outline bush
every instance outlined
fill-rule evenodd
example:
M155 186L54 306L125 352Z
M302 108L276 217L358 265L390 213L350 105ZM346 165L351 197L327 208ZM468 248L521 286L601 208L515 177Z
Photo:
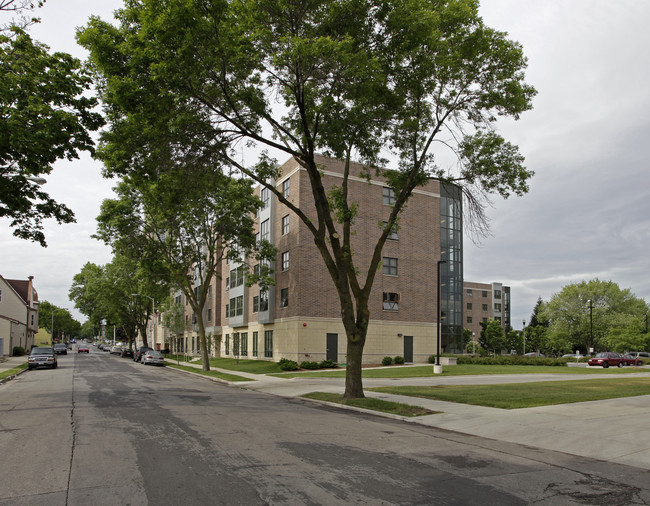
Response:
M496 355L498 356L482 357L458 356L457 360L457 364L503 365L534 365L567 367L567 360L563 359L516 356L506 355L502 356Z
M403 357L401 356L395 356L393 362L396 364L401 365L405 363L405 361Z
M26 353L24 348L20 346L15 346L13 349L13 353L12 351L13 356L24 356L25 354Z
M304 361L300 364L300 368L304 369L308 369L312 370L320 368L318 362L310 361Z
M382 359L382 365L386 366L391 365L393 361L392 357L387 356Z
M338 368L338 364L336 362L329 360L324 360L320 362L319 367L322 368Z
M297 362L291 360L285 359L281 359L279 363L279 366L281 370L286 371L294 371L298 369L298 365Z

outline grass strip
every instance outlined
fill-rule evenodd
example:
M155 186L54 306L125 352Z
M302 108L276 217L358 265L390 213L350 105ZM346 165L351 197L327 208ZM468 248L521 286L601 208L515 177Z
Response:
M321 392L313 392L301 396L310 399L319 400L371 410L383 412L408 417L413 417L439 413L419 406L415 406L377 399L371 398L349 399L343 399L343 394L336 394Z
M576 375L609 374L613 375L643 372L649 372L648 369L633 367L601 369L603 368L570 367L529 366L523 365L493 365L463 364L465 365L444 366L442 374L433 374L433 365L413 366L396 366L368 369L362 371L363 378L400 378L419 377L477 375L520 374L567 374ZM284 378L317 377L327 378L338 377L345 377L345 369L338 370L299 372L290 372L276 375Z
M490 385L444 386L411 386L379 387L368 389L373 391L445 401L507 409L513 409L599 400L624 397L650 395L650 378L638 378L622 377L620 378L584 380L554 381Z
M210 377L221 379L227 381L232 382L253 381L249 378L235 375L213 370L207 371L207 372L195 367L190 366L186 366L174 364L167 362L166 366Z
M18 373L22 371L23 370L27 369L28 365L29 364L25 363L20 366L10 369L0 373L0 380L5 379Z

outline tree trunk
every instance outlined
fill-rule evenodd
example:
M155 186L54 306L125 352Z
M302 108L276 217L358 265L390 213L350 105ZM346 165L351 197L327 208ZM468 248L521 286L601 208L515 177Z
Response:
M205 328L202 321L198 325L199 338L201 345L202 369L204 372L210 371L210 367Z
M348 335L347 346L346 371L346 376L345 389L343 397L346 399L361 398L365 397L363 389L362 378L362 365L363 347L366 339L359 339L359 336L355 336L357 339L351 339Z

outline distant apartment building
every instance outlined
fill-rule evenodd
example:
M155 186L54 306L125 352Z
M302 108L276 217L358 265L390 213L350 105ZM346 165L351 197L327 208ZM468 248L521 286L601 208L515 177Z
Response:
M510 299L510 287L505 286L501 283L479 283L464 281L464 327L472 332L478 340L481 330L481 322L486 322L490 320L495 320L500 322L505 330L511 327Z
M34 335L38 330L38 312L39 302L38 295L33 285L33 277L31 276L26 280L11 280L0 276L0 355L12 355L14 347L19 346L29 351L34 344Z
M224 263L221 281L215 284L212 303L206 310L207 323L214 322L213 334L220 337L221 355L272 360L286 358L299 362L329 360L345 364L347 338L340 318L341 310L337 292L307 227L266 188L257 189L263 205L255 221L260 240L267 239L276 246L275 285L266 290L245 284L246 265L234 262ZM379 363L384 356L403 356L406 362L424 363L436 351L437 319L438 261L442 259L440 284L442 313L441 350L445 352L462 352L463 309L462 220L461 195L456 187L431 180L428 185L415 189L400 219L399 226L383 247L381 272L376 276L370 299L370 321L364 355L364 363ZM364 175L364 166L352 163L349 190L349 199L358 204L358 213L354 222L352 244L355 262L362 274L367 270L374 246L389 215L395 196L382 177L373 173L370 182ZM309 216L317 216L307 172L292 158L282 165L275 187ZM328 189L341 184L344 166L340 161L322 156L317 160L322 169L324 184ZM183 346L196 352L196 333L191 329ZM188 326L192 316L186 313Z

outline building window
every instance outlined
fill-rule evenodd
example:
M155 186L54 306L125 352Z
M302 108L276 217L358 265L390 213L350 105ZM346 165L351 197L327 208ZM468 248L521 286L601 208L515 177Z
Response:
M389 233L387 237L387 239L392 240L398 240L397 228L397 224L394 224ZM388 226L388 222L384 221L383 223L384 229Z
M228 334L226 334L225 339L225 354L228 355L229 355L230 345L230 335Z
M281 267L282 271L287 271L289 268L289 252L287 251L282 253L281 258Z
M244 284L244 267L240 266L230 271L229 284L230 288L234 288L240 286Z
M270 224L269 219L263 221L260 225L260 240L263 241L269 241L270 237Z
M399 309L398 305L400 298L398 293L387 292L383 292L383 310L391 310L396 311Z
M243 296L238 296L230 299L229 307L230 305L229 317L232 318L243 315Z
M473 295L473 290L471 289L466 289L466 296L468 297L472 297Z
M182 297L183 296L180 295L176 296L175 301L176 304L181 305L182 303Z
M495 303L494 306L495 313L496 312L501 312L501 307L503 306L499 303Z
M208 288L208 292L207 296L208 298L212 298L212 285L209 285Z
M289 232L289 215L287 215L282 217L281 226L282 231L282 235L287 235Z
M383 200L383 204L386 205L394 205L396 199L395 198L395 194L393 188L383 187L382 190Z
M501 299L501 290L494 290L494 298L497 299Z
M280 308L284 308L288 307L289 292L288 288L282 288L280 294Z
M260 300L259 296L254 296L253 299L253 313L258 313L259 311L259 300Z
M252 333L253 344L252 355L255 357L259 356L258 355L258 332L256 331Z
M268 292L266 291L262 291L264 292L260 292L259 299L259 312L261 312L268 311L269 301Z
M212 310L210 307L207 311L207 321L210 322L212 321Z
M2 300L2 290L0 290L0 303Z
M290 179L286 179L282 184L282 193L285 198L288 198L290 195Z
M484 311L488 311L488 305L486 304L482 304L482 310Z
M488 296L488 292L484 290L482 292L482 296L483 298L487 298Z
M264 354L265 358L272 358L273 356L273 331L271 330L266 330L264 336Z
M472 317L470 316L467 317L467 322L468 324L472 324L473 320L472 322Z
M241 356L248 356L248 333L243 331L240 335L240 352Z
M225 313L226 317L229 317L229 304L226 304L225 307Z
M383 274L396 276L398 273L398 259L391 257L383 257Z
M270 192L268 188L262 188L260 194L260 198L262 202L262 209L266 209L269 205L270 199Z
M494 320L500 323L502 323L502 321L501 317L495 317Z
M467 303L466 307L468 311L469 310L472 310L472 303Z

